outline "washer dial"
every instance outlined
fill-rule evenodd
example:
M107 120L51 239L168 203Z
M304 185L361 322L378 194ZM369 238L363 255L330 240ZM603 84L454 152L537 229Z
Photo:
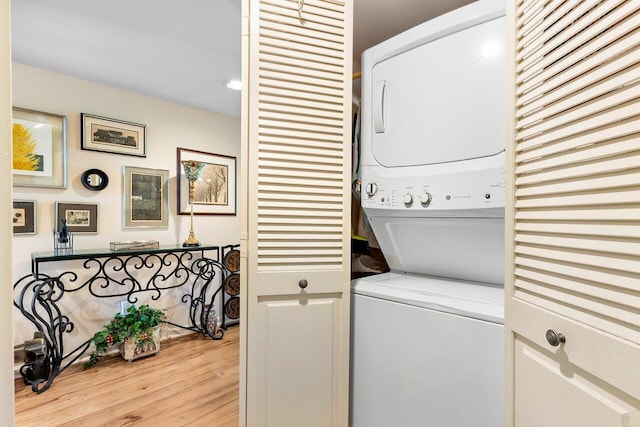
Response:
M369 198L373 197L377 192L378 190L377 184L370 182L371 183L367 183L365 189L366 193Z

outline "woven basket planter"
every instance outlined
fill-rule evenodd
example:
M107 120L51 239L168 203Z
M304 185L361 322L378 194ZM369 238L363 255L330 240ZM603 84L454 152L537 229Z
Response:
M143 344L139 344L134 340L129 339L123 344L119 346L120 353L124 359L130 362L140 358L156 354L160 349L160 325L151 330L150 335L149 333L151 339Z

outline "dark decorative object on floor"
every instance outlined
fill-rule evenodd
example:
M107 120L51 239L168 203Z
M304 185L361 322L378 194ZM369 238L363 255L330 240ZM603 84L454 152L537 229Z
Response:
M39 380L46 380L49 372L49 360L47 356L48 351L46 342L41 331L35 332L32 340L28 340L24 342L25 359L24 364L20 369L20 372L26 385L30 385Z
M143 305L139 307L132 305L127 310L125 316L119 313L100 331L95 334L91 340L95 346L95 350L91 354L89 360L82 366L89 368L95 365L105 353L110 346L117 344L121 346L121 352L126 360L132 360L141 356L155 354L159 349L159 336L155 330L166 318L165 312L152 308L147 305ZM134 345L133 355L125 357L127 344Z

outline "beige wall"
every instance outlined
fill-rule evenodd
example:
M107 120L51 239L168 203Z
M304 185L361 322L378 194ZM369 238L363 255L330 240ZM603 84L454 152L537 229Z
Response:
M13 372L12 330L11 241L12 228L10 224L11 212L11 84L10 41L10 0L0 0L0 252L3 258L3 263L0 269L0 426L13 426L14 402Z
M13 199L37 200L37 236L13 236L13 281L29 273L31 252L52 250L52 229L54 225L54 201L99 203L98 235L75 235L74 245L76 249L108 248L111 241L154 239L165 245L180 244L188 237L189 216L177 216L176 189L176 147L180 147L237 157L240 153L240 124L238 120L89 82L20 64L13 63L13 106L64 115L67 119L68 188L64 190L18 187L14 188ZM170 170L170 208L169 227L164 229L122 229L122 169L124 165ZM142 158L81 150L80 129L80 116L82 112L144 124L147 128L147 158ZM64 309L72 314L71 319L76 322L76 328L68 337L67 349L86 340L114 315L119 306L119 299L97 299L78 293L65 295ZM239 216L195 216L194 223L196 237L203 243L223 245L239 243ZM181 323L186 322L185 306L180 301L183 292L173 290L153 305L167 309L172 320ZM93 192L84 188L80 182L80 174L88 168L100 168L110 177L109 187L99 192ZM14 308L14 343L18 344L31 337L34 327ZM51 273L62 269L77 268L78 264L46 265L44 272Z

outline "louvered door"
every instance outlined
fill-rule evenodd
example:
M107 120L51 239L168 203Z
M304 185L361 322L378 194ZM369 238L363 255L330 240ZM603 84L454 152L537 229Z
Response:
M350 0L249 0L248 61L245 65L248 77L247 106L247 193L244 244L247 269L246 342L246 423L250 426L339 426L347 424L348 408L349 270L350 261L349 202L351 71L352 5Z
M507 290L506 313L508 361L507 425L545 427L640 426L640 1L605 0L563 1L519 1L511 4L510 23L512 78L510 83L513 107L512 144L508 153L509 199L507 230Z

